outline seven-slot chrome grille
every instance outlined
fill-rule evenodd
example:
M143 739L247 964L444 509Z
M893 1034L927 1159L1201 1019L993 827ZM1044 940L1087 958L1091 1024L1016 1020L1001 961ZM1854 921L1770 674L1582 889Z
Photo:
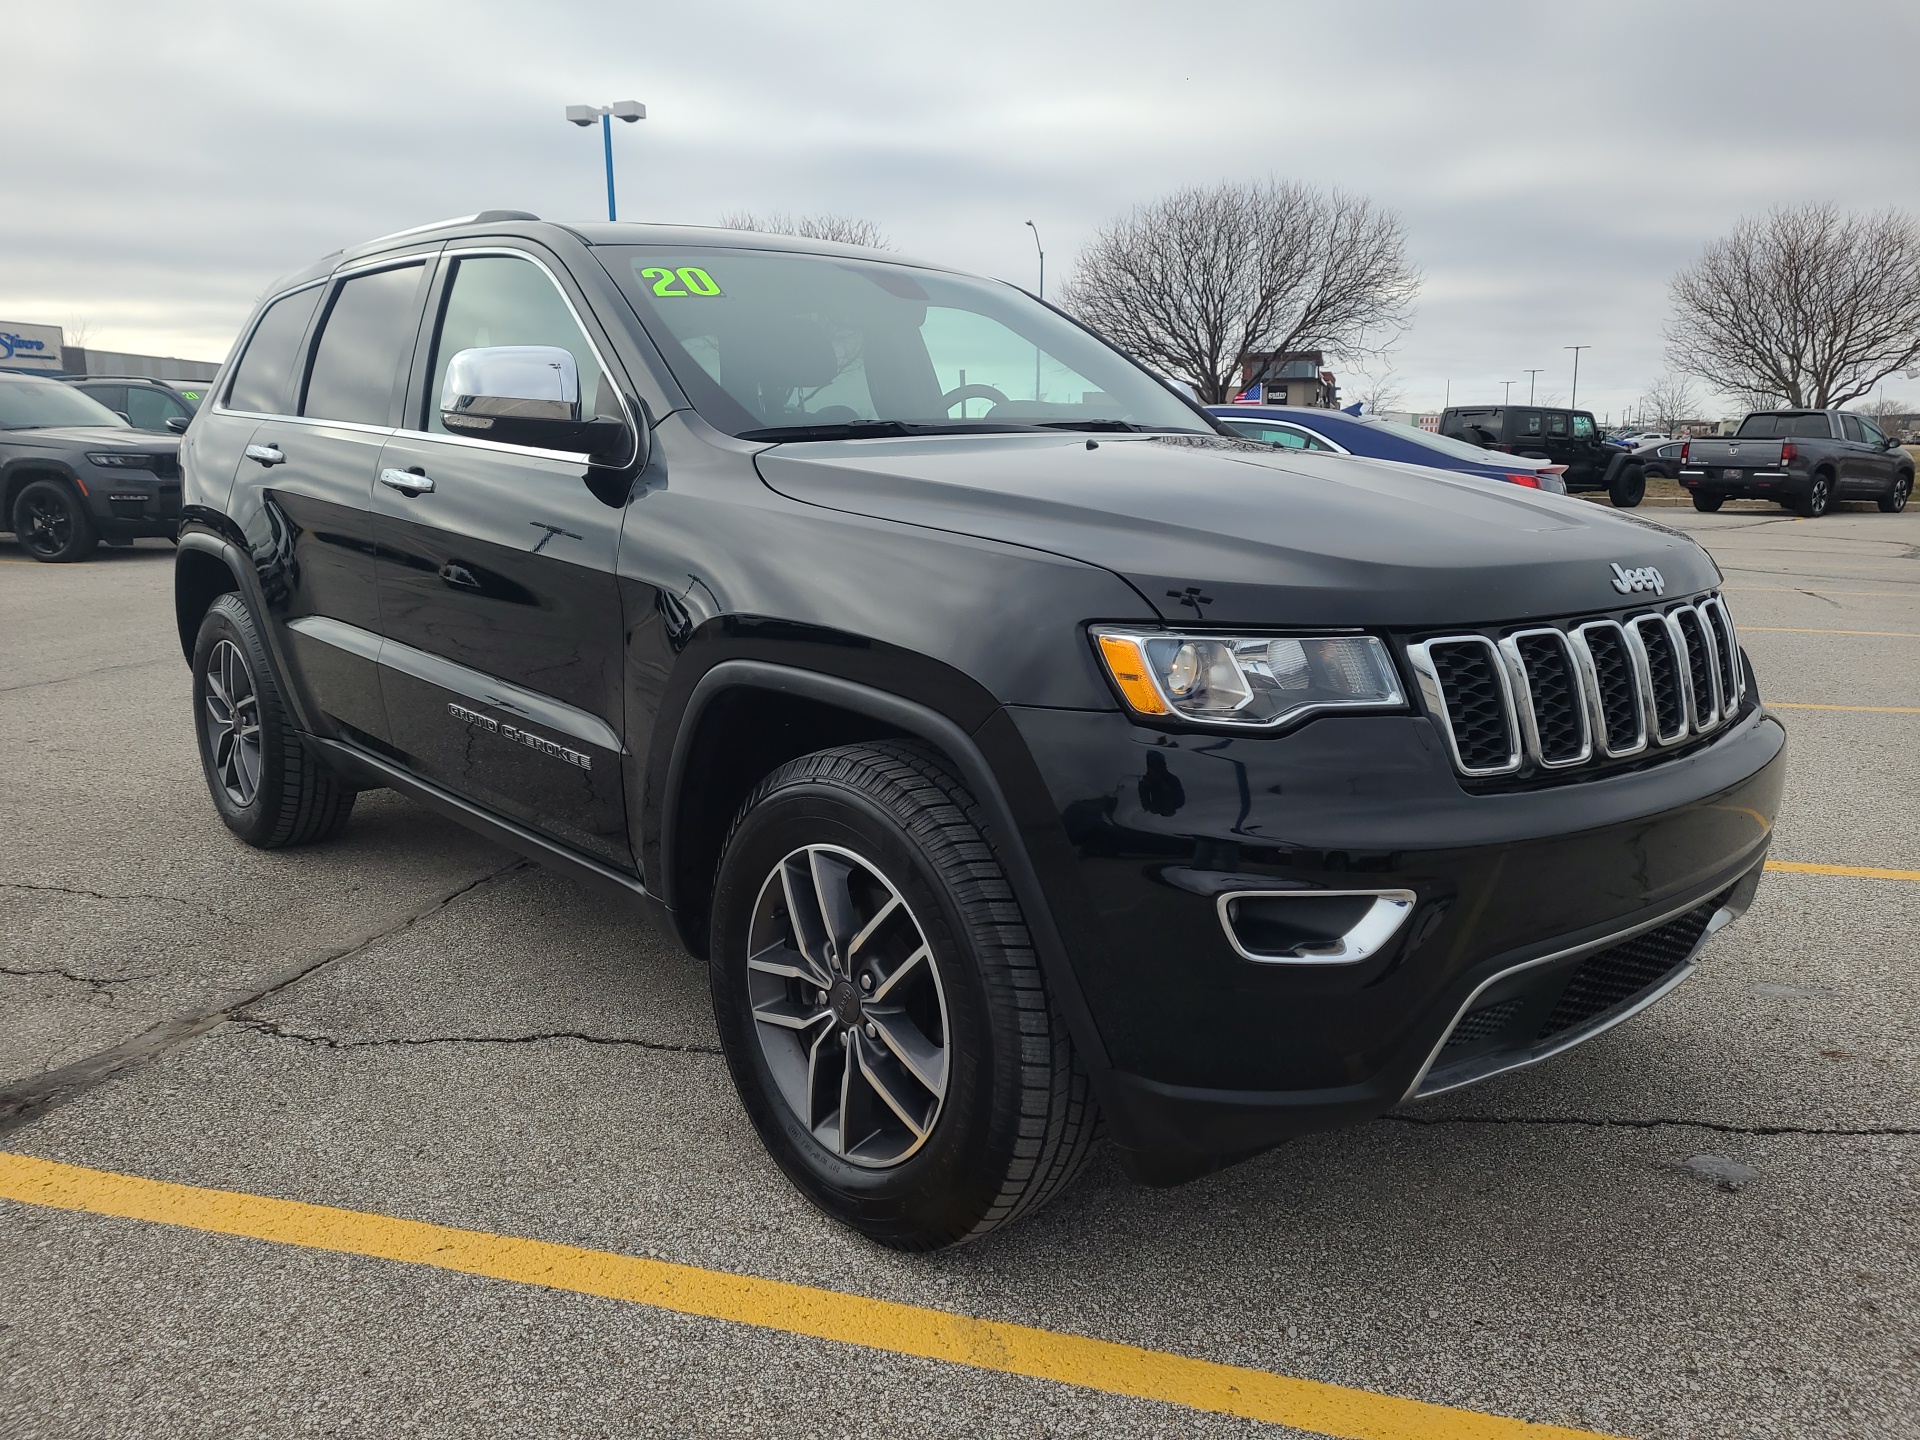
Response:
M1618 760L1674 746L1709 733L1737 714L1746 697L1745 673L1731 617L1719 595L1667 606L1624 617L1516 629L1501 635L1463 634L1424 639L1406 648L1428 711L1441 726L1460 774L1477 777L1514 774L1527 764L1544 771L1564 770L1601 759Z

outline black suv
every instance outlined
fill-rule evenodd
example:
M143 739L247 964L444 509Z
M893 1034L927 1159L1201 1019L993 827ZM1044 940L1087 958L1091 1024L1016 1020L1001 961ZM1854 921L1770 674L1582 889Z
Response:
M53 378L0 373L0 513L30 557L47 562L77 561L91 555L100 541L122 545L140 537L172 537L177 530L181 504L180 439L139 434L124 420L87 395Z
M551 224L507 212L395 237L331 257L274 288L186 435L187 509L176 573L179 637L193 670L194 720L214 807L242 840L269 848L338 836L360 788L387 786L655 913L708 968L720 1035L743 1103L785 1173L822 1208L888 1245L920 1249L967 1239L1036 1207L1070 1180L1103 1127L1136 1178L1172 1184L1278 1143L1546 1057L1617 1023L1686 977L1703 938L1744 910L1758 882L1784 777L1784 731L1761 707L1708 555L1678 533L1554 496L1333 456L1282 452L1236 438L1097 337L1013 287L846 246L690 228Z
M90 376L69 378L68 383L95 399L140 430L179 433L184 431L205 395L207 387L200 383L167 381L141 376Z
M1623 509L1639 505L1645 495L1645 480L1640 468L1619 463L1628 452L1606 441L1590 412L1529 405L1509 406L1449 407L1443 411L1439 428L1443 435L1494 450L1549 460L1567 467L1563 477L1570 493L1606 490L1613 503Z

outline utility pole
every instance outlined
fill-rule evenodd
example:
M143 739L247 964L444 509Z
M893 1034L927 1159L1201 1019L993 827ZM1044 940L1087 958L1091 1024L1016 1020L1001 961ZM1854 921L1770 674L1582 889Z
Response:
M1564 347L1563 349L1571 350L1574 355L1572 390L1569 408L1577 408L1577 393L1580 352L1587 348L1592 348L1591 344L1584 344Z
M1543 373L1544 367L1526 369L1525 373L1529 374L1529 405L1535 404L1535 390L1536 378L1539 373Z
M611 118L618 118L628 123L634 123L646 117L645 105L635 101L622 101L609 106L568 105L565 111L567 121L582 127L590 127L597 117L602 129L609 222L617 219L613 163L611 147Z
M1510 394L1512 385L1518 382L1511 380L1506 380L1501 382L1505 388L1503 392L1503 406L1510 402Z

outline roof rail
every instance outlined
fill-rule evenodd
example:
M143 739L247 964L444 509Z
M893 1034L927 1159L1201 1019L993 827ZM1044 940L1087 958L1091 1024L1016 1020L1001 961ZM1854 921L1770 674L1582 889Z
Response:
M452 226L474 223L487 223L512 220L521 221L537 221L541 218L529 212L501 209L492 209L469 215L453 217L408 228L377 237L364 243L369 245Z

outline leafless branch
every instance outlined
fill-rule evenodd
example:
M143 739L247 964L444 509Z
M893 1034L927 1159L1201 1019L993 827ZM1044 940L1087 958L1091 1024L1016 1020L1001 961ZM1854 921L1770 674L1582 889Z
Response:
M762 216L748 211L737 211L722 217L720 223L723 228L771 233L880 249L891 248L877 221L828 213L798 216L784 212L775 212Z
M1405 256L1405 230L1398 216L1365 199L1289 181L1188 188L1142 206L1105 227L1082 253L1062 296L1065 308L1152 368L1189 383L1207 404L1228 400L1243 361L1254 352L1318 349L1342 356L1377 353L1408 321L1420 278Z
M1682 421L1699 418L1703 398L1695 385L1685 377L1668 374L1658 377L1639 398L1636 406L1639 424L1669 435L1677 434L1677 427Z
M1830 205L1810 205L1743 220L1730 235L1711 244L1695 264L1672 281L1673 316L1667 334L1670 363L1730 395L1792 407L1834 408L1869 393L1880 379L1920 362L1920 224L1896 210L1846 216Z

